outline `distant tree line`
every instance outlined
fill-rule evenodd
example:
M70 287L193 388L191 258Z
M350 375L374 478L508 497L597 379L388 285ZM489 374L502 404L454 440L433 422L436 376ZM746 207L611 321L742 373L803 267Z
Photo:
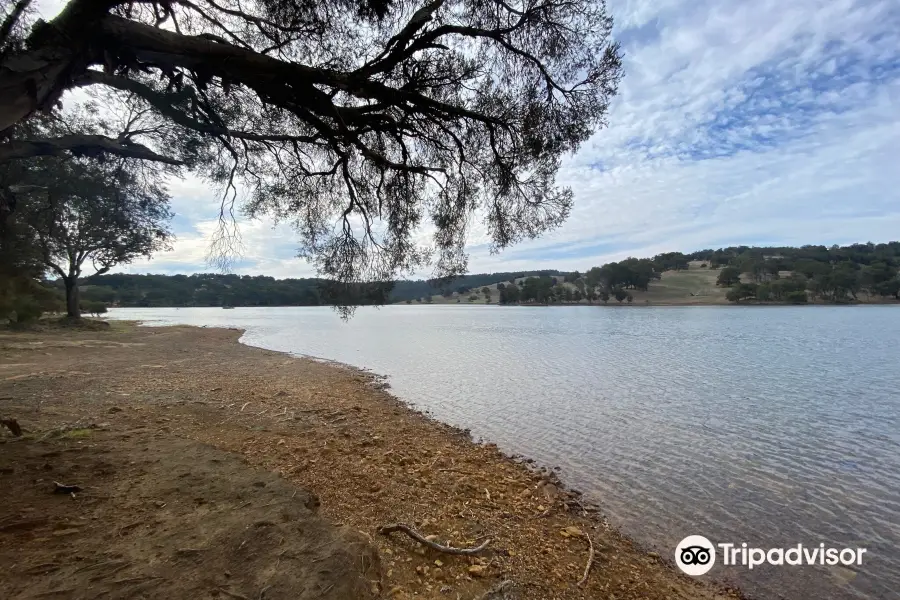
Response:
M599 301L605 304L612 298L620 303L626 300L631 303L634 297L623 284L611 284L609 280L599 279L599 267L583 276L579 273L571 273L561 277L530 277L518 282L512 281L498 284L500 304L561 304ZM646 289L646 285L638 288L633 284L628 285L633 289Z
M316 305L323 304L322 279L275 279L274 277L224 274L164 275L106 274L86 279L81 294L83 298L126 307L250 306L271 306Z
M531 276L537 277L548 276L555 276L562 277L562 273L557 270L538 270L534 271L504 272L475 274L467 275L450 280L403 280L394 282L390 295L391 301L396 302L408 300L417 301L424 301L426 296L443 296L450 299L455 293L459 296L466 296L479 290L484 293L482 288L503 281L508 281Z
M336 286L333 281L317 278L299 278L277 279L273 277L229 274L160 275L150 274L106 274L83 279L80 291L82 300L125 307L258 306L311 306L347 303L362 305L409 301L430 302L432 296L443 295L478 293L484 294L484 287L497 281L532 275L559 274L559 271L535 271L467 275L450 281L442 280L397 281L389 284L348 291L347 286ZM62 288L62 281L50 283L51 287Z
M830 303L844 303L875 298L900 299L900 241L881 244L855 244L847 246L757 247L739 246L716 250L704 250L690 255L692 260L705 260L712 266L723 266L717 281L718 285L728 287L727 298L734 302L784 302L801 304L813 300Z
M776 302L802 304L814 300L821 302L838 303L858 301L862 294L868 301L874 297L900 299L900 241L881 244L855 244L847 246L758 247L738 246L714 250L708 249L688 254L670 252L643 259L631 258L594 267L583 274L578 272L564 273L562 277L537 276L518 281L510 281L499 285L501 304L608 302L613 299L620 303L633 300L632 290L646 291L650 283L661 278L663 271L688 269L691 261L700 262L700 268L720 269L717 285L729 288L726 294L727 300L735 302Z
M489 285L497 285L500 304L631 303L634 291L644 291L666 271L686 269L691 261L701 261L701 268L720 268L717 284L729 288L725 296L732 302L776 302L802 304L811 301L840 303L875 297L900 299L900 241L883 244L855 244L850 246L756 247L738 246L715 250L703 250L689 254L671 252L644 259L631 258L594 267L583 273L551 270L473 274L450 280L406 280L378 286L349 289L349 302L362 305L401 302L430 304L436 296L491 299ZM205 306L309 306L348 303L348 289L318 278L276 279L272 277L228 274L160 275L105 274L81 279L80 302L84 311L110 305L130 307ZM36 287L32 279L21 279L32 288L29 294L44 311L59 305L64 286L62 279ZM40 258L34 258L34 272L40 271ZM19 252L11 245L7 252ZM29 307L19 306L22 313Z
M664 271L688 269L690 258L682 253L665 253L647 259L629 258L619 262L613 262L589 269L586 273L571 272L555 277L546 276L530 277L520 281L510 281L500 284L500 304L544 304L608 302L614 300L620 303L633 301L632 291L639 290L646 291L651 282L659 279Z

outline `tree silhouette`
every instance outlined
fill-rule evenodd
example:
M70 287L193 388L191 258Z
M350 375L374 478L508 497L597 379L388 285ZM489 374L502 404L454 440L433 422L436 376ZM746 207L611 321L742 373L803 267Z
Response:
M434 247L436 276L456 275L466 270L465 238L472 214L484 215L494 250L558 227L570 212L572 192L554 183L562 154L574 151L602 125L621 76L619 48L611 39L612 20L599 0L432 0L68 0L60 14L48 22L33 19L27 0L8 6L0 32L0 161L47 155L116 155L185 165L221 185L223 223L238 203L238 187L247 192L241 207L249 216L269 215L294 225L300 237L300 254L314 262L322 274L343 282L383 280L427 263ZM13 127L40 111L51 112L65 92L77 88L113 90L116 98L152 112L157 124L126 138L99 133L37 138L12 136ZM183 132L178 146L154 143L155 127L172 126ZM432 244L421 244L414 234L429 220L434 229Z

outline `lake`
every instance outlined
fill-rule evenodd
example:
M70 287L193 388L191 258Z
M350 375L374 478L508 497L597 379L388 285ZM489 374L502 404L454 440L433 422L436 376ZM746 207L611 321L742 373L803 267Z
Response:
M681 538L697 533L711 540L767 548L803 546L866 547L862 566L764 566L753 569L716 564L710 576L740 586L752 597L798 599L897 598L900 587L900 310L895 307L525 307L404 305L361 309L346 323L329 308L279 308L113 309L110 318L146 320L150 324L187 324L246 328L243 343L275 350L336 360L387 375L395 395L438 419L471 430L474 437L497 443L504 451L528 455L544 466L560 466L562 479L596 501L613 524L642 544L669 559Z

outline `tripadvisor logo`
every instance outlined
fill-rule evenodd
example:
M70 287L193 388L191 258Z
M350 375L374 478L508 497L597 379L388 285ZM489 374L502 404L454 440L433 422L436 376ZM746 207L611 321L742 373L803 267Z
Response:
M675 552L676 565L685 573L692 576L705 575L716 563L716 548L720 548L723 566L743 566L751 570L755 567L765 564L777 566L822 565L861 565L863 554L868 551L864 548L840 548L826 547L824 543L811 547L800 544L787 548L777 548L765 549L748 547L747 542L739 545L731 543L720 543L715 545L703 536L692 535L683 539L677 546Z
M698 535L692 535L683 539L676 547L675 556L677 566L685 573L692 576L697 576L705 574L714 566L716 557L714 545L705 537Z

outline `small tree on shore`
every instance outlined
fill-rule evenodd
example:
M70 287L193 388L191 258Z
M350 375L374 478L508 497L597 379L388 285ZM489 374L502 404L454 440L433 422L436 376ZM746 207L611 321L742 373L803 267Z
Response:
M745 300L755 298L757 294L758 286L756 283L737 283L726 293L726 299L732 302L740 303Z
M127 160L102 161L53 157L43 157L32 160L24 177L40 183L34 189L19 197L18 218L30 228L44 265L61 278L65 286L67 315L73 319L81 316L78 285L86 264L93 267L93 275L105 273L115 266L128 263L139 257L149 257L155 252L168 248L172 235L166 226L171 214L168 206L169 196L152 173Z
M87 312L96 317L107 312L107 307L105 303L97 301L87 302L83 307L83 311Z

